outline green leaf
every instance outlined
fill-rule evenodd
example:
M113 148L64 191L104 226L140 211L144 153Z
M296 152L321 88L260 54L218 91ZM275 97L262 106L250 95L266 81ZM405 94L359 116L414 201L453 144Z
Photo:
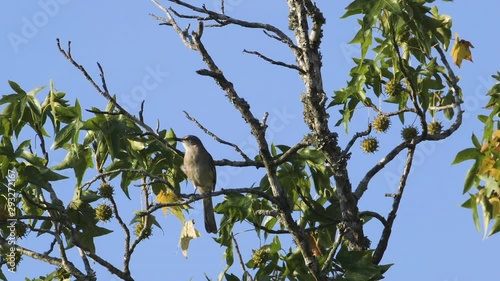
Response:
M236 276L233 274L227 274L226 272L225 276L226 280L229 281L240 281L240 279Z
M481 155L477 148L468 148L459 152L456 156L452 163L452 165L460 163L467 160L478 159Z
M476 135L474 134L472 134L471 138L473 145L474 143L475 148L480 149L481 147L481 145Z
M52 167L51 169L56 170L62 170L70 168L73 168L77 180L76 184L77 186L81 185L82 180L85 172L87 168L93 167L92 157L92 153L91 149L82 145L66 145L68 152L66 156L62 162Z
M479 115L477 116L478 120L479 120L483 123L486 123L488 121L489 117L490 116L483 115Z
M80 198L83 202L87 203L91 203L100 199L102 198L98 195L96 191L88 190L83 190L80 196Z
M477 171L478 173L479 165L480 161L476 161L467 172L464 184L463 195L471 189L476 177Z
M471 195L471 197L468 201L469 201L469 204L472 210L472 212L474 224L478 232L481 232L481 226L479 220L479 216L476 201L476 197ZM465 202L467 203L467 201Z
M54 140L54 142L51 147L51 149L57 149L62 147L72 139L79 128L72 122L56 133Z
M3 273L2 269L0 267L0 280L7 281L8 281L6 277Z
M282 249L280 241L278 235L274 236L273 241L270 245L270 253L272 254L276 253Z
M26 95L26 93L16 82L12 81L9 80L8 82L10 86L15 92L19 94Z
M487 196L481 195L481 198L480 203L482 208L483 214L483 224L485 232L485 236L486 234L487 229L488 231L490 220L491 222L492 214L492 206L490 202L489 201Z

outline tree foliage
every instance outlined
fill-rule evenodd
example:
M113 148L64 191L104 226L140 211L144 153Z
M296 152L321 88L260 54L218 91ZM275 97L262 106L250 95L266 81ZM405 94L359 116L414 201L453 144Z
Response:
M123 108L109 92L103 69L99 63L100 79L99 83L71 56L70 45L63 47L57 42L61 54L78 69L108 103L106 109L92 108L85 115L77 99L71 102L51 84L45 97L38 97L43 87L27 92L15 82L9 82L14 93L2 96L0 103L4 106L0 121L0 153L2 194L10 194L11 188L19 197L1 197L2 271L10 267L10 233L49 237L53 241L44 253L14 245L14 267L19 261L21 255L57 266L57 270L35 280L65 279L70 276L79 280L96 280L94 267L104 267L121 280L133 280L129 263L136 247L147 238L154 239L154 228L162 228L158 213L171 211L183 224L181 248L186 252L190 240L200 236L191 222L183 217L190 204L209 196L224 196L214 210L220 215L219 230L215 242L224 248L227 267L218 278L232 280L380 280L391 265L381 264L404 191L415 151L421 143L446 139L459 128L462 120L461 99L462 93L446 53L452 41L451 18L430 5L435 1L394 0L354 1L347 6L343 18L356 17L360 27L350 43L361 47L361 56L352 58L355 65L349 72L347 85L337 90L324 90L321 47L326 21L320 7L310 0L288 0L288 31L269 24L238 19L225 13L223 0L219 12L182 1L167 1L174 6L169 8L153 0L164 15L152 17L175 30L184 45L200 55L207 68L196 70L199 75L213 79L246 122L258 145L257 155L246 155L235 144L217 139L236 148L243 160L218 160L215 164L239 167L251 166L264 169L265 175L256 186L220 190L208 195L182 194L179 184L185 180L181 167L183 153L177 149L174 129L154 128L144 122L142 108L137 116ZM257 119L247 103L217 64L203 40L203 34L213 25L218 27L235 26L242 29L260 29L269 40L278 40L295 58L294 62L277 61L257 51L245 52L298 74L304 83L300 100L303 107L304 121L309 130L300 142L290 145L269 143L266 138L267 114L261 122ZM466 205L473 208L476 201L486 206L485 219L497 218L499 199L492 182L498 180L495 163L499 134L493 128L493 119L500 110L496 107L491 116L480 117L488 127L482 144L473 136L475 148L461 152L456 161L477 159L468 177L465 192L475 185L481 189ZM406 154L406 161L390 212L384 216L372 210L360 211L358 205L373 178L396 157ZM349 166L351 154L355 144L364 142L363 151L380 154L380 160L364 173L359 183L352 183ZM121 236L125 245L123 265L110 264L95 248L95 239L109 239ZM359 108L367 108L385 121L386 125L401 123L401 132L382 128L381 121L367 125L365 130L349 134L348 127ZM243 260L239 252L235 230L250 222L253 232L265 242L253 248L251 260ZM115 201L116 193L122 192L129 198L129 189L136 186L142 189L144 208L135 212L129 224L121 206L128 203ZM377 132L392 133L402 140L385 154L377 152L378 144L372 133L372 125ZM373 217L384 227L379 237L366 237L363 225ZM56 185L74 186L74 196L68 203L60 199ZM119 231L111 231L101 221L118 221ZM197 24L194 29L180 27L181 19ZM80 266L67 253L79 252ZM51 153L65 153L63 160L53 160ZM290 238L294 244L284 244L284 237ZM445 128L439 120L450 119ZM333 129L333 125L344 127L346 131ZM488 184L483 188L478 184L484 179ZM34 132L36 139L25 138ZM73 177L65 176L69 170Z
M500 104L499 100L500 94L500 72L493 76L493 78L498 81L488 92L490 99L485 107L492 112L488 115L478 115L478 119L484 124L484 130L481 140L473 133L471 138L473 147L465 149L459 152L454 159L453 164L460 163L467 160L473 160L474 162L467 173L464 184L463 193L468 193L469 197L461 206L472 210L474 223L478 231L483 230L485 237L492 235L500 231L500 191L499 187L500 177L500 125L499 120ZM479 217L479 209L482 209L482 226ZM493 225L489 228L492 221Z

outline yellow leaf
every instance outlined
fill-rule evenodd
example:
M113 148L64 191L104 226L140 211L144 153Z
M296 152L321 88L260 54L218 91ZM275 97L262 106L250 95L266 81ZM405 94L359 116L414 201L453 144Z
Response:
M159 203L165 204L172 203L179 201L179 199L173 192L169 192L165 193L162 189L156 197L156 201ZM180 206L173 206L171 207L170 208L171 212L178 217L181 221L185 221ZM169 214L168 213L168 209L167 207L163 207L162 209L165 215Z
M488 157L486 157L482 162L480 167L477 173L478 173L478 175L489 174L492 169L495 162L494 160Z
M455 34L456 39L453 47L451 53L454 59L454 64L458 66L460 69L463 60L465 59L471 61L472 63L472 56L470 48L474 48L474 46L469 41L465 40L460 40L458 34Z
M494 151L499 152L500 152L500 130L497 130L493 132L492 141Z
M483 153L487 151L488 151L489 147L489 141L485 141L481 147L480 152Z
M181 235L179 244L180 244L183 256L184 255L187 259L187 251L189 246L190 240L195 239L201 236L200 232L194 228L194 220L184 221L183 227L181 231Z

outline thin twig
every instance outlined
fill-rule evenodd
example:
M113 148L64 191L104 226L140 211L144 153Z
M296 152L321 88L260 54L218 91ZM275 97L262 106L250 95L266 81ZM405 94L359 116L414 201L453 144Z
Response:
M130 257L134 251L138 244L146 238L146 232L151 231L149 223L150 216L143 216L142 220L143 224L143 227L140 232L136 239L133 241L128 251L129 255L129 259L130 261ZM142 189L145 200L145 206L146 210L149 206L149 194L148 187L143 185ZM127 263L127 270L128 268L128 264L129 260ZM143 181L145 180L143 177Z
M87 272L87 276L95 276L95 273L93 269L91 268L90 263L87 257L87 256L84 251L80 248L78 248L79 253L85 268L86 272Z
M369 170L359 183L354 193L355 197L359 200L367 189L368 188L368 184L373 176L374 176L381 170L390 162L403 150L407 147L408 143L407 142L403 142L394 148L385 156L373 167Z
M277 61L270 58L256 51L249 51L245 49L242 52L255 55L264 60L272 64L295 70L302 74L306 72L299 67L299 66L291 64L286 63L281 61Z
M68 51L66 52L61 46L59 38L56 39L58 49L63 56L81 72L84 76L98 92L102 96L109 102L118 109L117 110L135 123L141 127L163 145L170 150L180 157L182 157L182 153L178 150L170 145L156 133L150 126L143 122L138 118L131 114L120 105L110 94L108 90L102 66L98 62L97 64L100 71L100 75L103 89L100 88L84 67L76 62L71 55L71 41L68 42Z
M129 267L130 255L129 251L130 245L130 231L126 223L122 219L118 209L118 206L112 195L109 199L109 200L113 209L113 213L114 213L116 219L123 230L125 234L124 257L123 269L124 273L129 275L130 274Z
M372 125L370 122L368 125L368 129L362 132L357 132L352 138L349 142L346 147L342 152L343 157L346 157L349 152L349 151L354 144L358 138L366 136L370 134L372 129Z
M310 140L307 138L303 138L305 139L301 141L293 146L282 154L276 159L273 161L273 165L277 166L282 164L287 161L290 157L294 155L301 149L307 147L311 145Z
M330 266L332 265L334 261L335 253L337 252L338 248L341 244L342 239L344 235L343 231L339 231L336 236L336 238L330 250L326 259L326 261L323 265L321 269L322 275L325 276L329 270Z
M243 157L245 161L252 161L237 145L223 140L209 130L200 123L196 118L192 117L185 111L183 111L186 116L187 119L193 122L208 135L218 142L232 147Z
M415 148L414 146L409 146L408 150L406 163L401 177L400 182L397 193L395 195L392 208L388 215L386 223L379 241L373 255L373 261L375 264L379 264L386 249L387 248L389 239L392 231L392 227L401 201L406 184L407 179L412 165Z
M383 216L376 212L372 211L361 211L360 214L360 216L367 216L375 218L381 222L383 226L385 226L387 225L387 221L386 220Z
M240 251L238 243L233 233L231 233L231 236L235 246L235 249L237 253L240 264L241 267L244 273L247 277L247 280L253 281L253 279L251 275L246 268Z

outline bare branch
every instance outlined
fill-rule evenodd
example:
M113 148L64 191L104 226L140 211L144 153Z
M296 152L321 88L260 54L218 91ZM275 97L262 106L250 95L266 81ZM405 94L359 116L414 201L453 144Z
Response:
M278 211L274 210L257 210L254 212L256 215L269 216L274 217L278 216Z
M366 136L370 134L372 128L372 124L370 122L368 125L368 129L362 132L357 132L352 138L349 142L346 147L342 152L343 157L347 157L349 151L354 144L358 138Z
M246 275L248 279L247 280L253 281L253 279L251 276L251 275L246 268L246 267L243 260L238 244L237 240L235 239L234 234L231 233L231 236L235 246L235 249L237 253L240 264L244 273L244 275Z
M321 272L323 276L326 276L331 265L334 264L334 259L336 251L337 253L338 248L341 244L342 239L344 235L344 231L339 231L339 233L337 233L336 238L329 252L325 262L322 267Z
M211 193L199 194L185 194L175 193L180 198L185 198L186 200L170 203L161 203L155 204L149 207L146 211L138 212L138 216L144 216L149 214L161 208L167 207L187 205L193 202L201 200L207 197L216 197L221 195L234 194L240 194L245 193L254 194L263 198L276 205L277 199L265 192L254 188L234 188L232 189L223 189L219 191L215 191Z
M360 214L360 216L367 216L375 218L381 222L383 226L385 226L387 225L387 221L386 220L383 216L376 212L372 211L361 211Z
M408 146L408 142L403 142L395 147L372 168L369 170L359 183L354 193L355 197L359 200L367 189L368 188L368 184L372 177L374 176L381 170L391 161L403 150Z
M276 159L275 159L273 164L277 166L280 165L288 160L288 158L295 154L301 149L307 147L311 145L311 142L307 136L306 138L293 146L280 156Z
M373 257L373 262L378 265L387 247L390 236L392 231L392 227L395 219L404 190L409 173L412 165L415 148L414 146L410 146L408 150L406 163L401 177L399 187L397 192L394 198L392 209L388 215L387 220L378 244L374 252Z
M169 1L199 13L208 15L212 19L219 22L223 22L225 25L232 24L248 28L262 29L263 30L274 33L282 42L289 46L289 47L297 56L299 48L294 44L292 39L285 34L284 32L272 25L258 22L250 22L233 18L222 13L218 13L214 11L209 10L205 7L197 7L189 4L183 1L173 0L169 0ZM156 0L152 0L157 6L165 12L166 9L159 4Z
M242 52L255 55L264 60L272 64L296 70L300 73L303 74L304 72L299 66L291 64L289 64L279 61L274 60L256 51L249 51L245 49Z
M97 63L98 67L100 71L100 75L103 89L102 90L88 73L84 67L76 62L71 55L71 41L68 42L68 50L67 52L61 47L59 38L56 39L58 49L65 58L78 69L91 84L99 93L102 96L109 102L115 106L118 110L121 113L131 120L139 126L143 128L148 134L152 136L163 145L177 155L182 157L182 153L178 150L170 145L156 133L150 126L143 122L138 118L131 114L120 105L110 94L108 90L104 75L103 69L99 63Z
M149 228L149 222L150 216L145 216L141 219L143 219L143 227L140 232L139 234L133 242L128 250L128 256L126 256L126 269L128 272L128 268L131 256L138 244L146 238L146 234ZM144 197L146 209L147 208L149 207L149 190L147 186L143 186L142 189ZM144 178L143 181L145 180Z
M49 264L54 265L58 267L64 267L62 259L57 258L28 249L18 245L11 245L4 239L0 238L0 248L8 248L15 247L16 251L25 256L31 257L31 258L42 261ZM66 271L79 279L84 280L86 275L82 272L70 262L67 262L65 267Z
M130 244L130 231L126 223L122 219L118 209L118 206L112 195L109 199L109 200L113 209L113 211L114 215L120 226L123 230L125 234L124 256L124 260L123 269L125 274L130 274L129 267L130 255L132 254L129 252Z
M237 145L223 140L213 133L206 128L199 122L193 117L192 117L185 111L183 111L188 119L193 122L201 129L207 134L213 138L218 142L232 147L243 157L245 161L252 161Z
M399 115L399 114L408 112L417 113L416 109L414 108L403 108L399 110L392 112L384 112L372 103L369 105L367 105L380 115L391 116Z
M79 253L85 268L88 277L89 276L95 276L95 272L91 267L88 259L87 256L84 251L80 248L78 248Z

